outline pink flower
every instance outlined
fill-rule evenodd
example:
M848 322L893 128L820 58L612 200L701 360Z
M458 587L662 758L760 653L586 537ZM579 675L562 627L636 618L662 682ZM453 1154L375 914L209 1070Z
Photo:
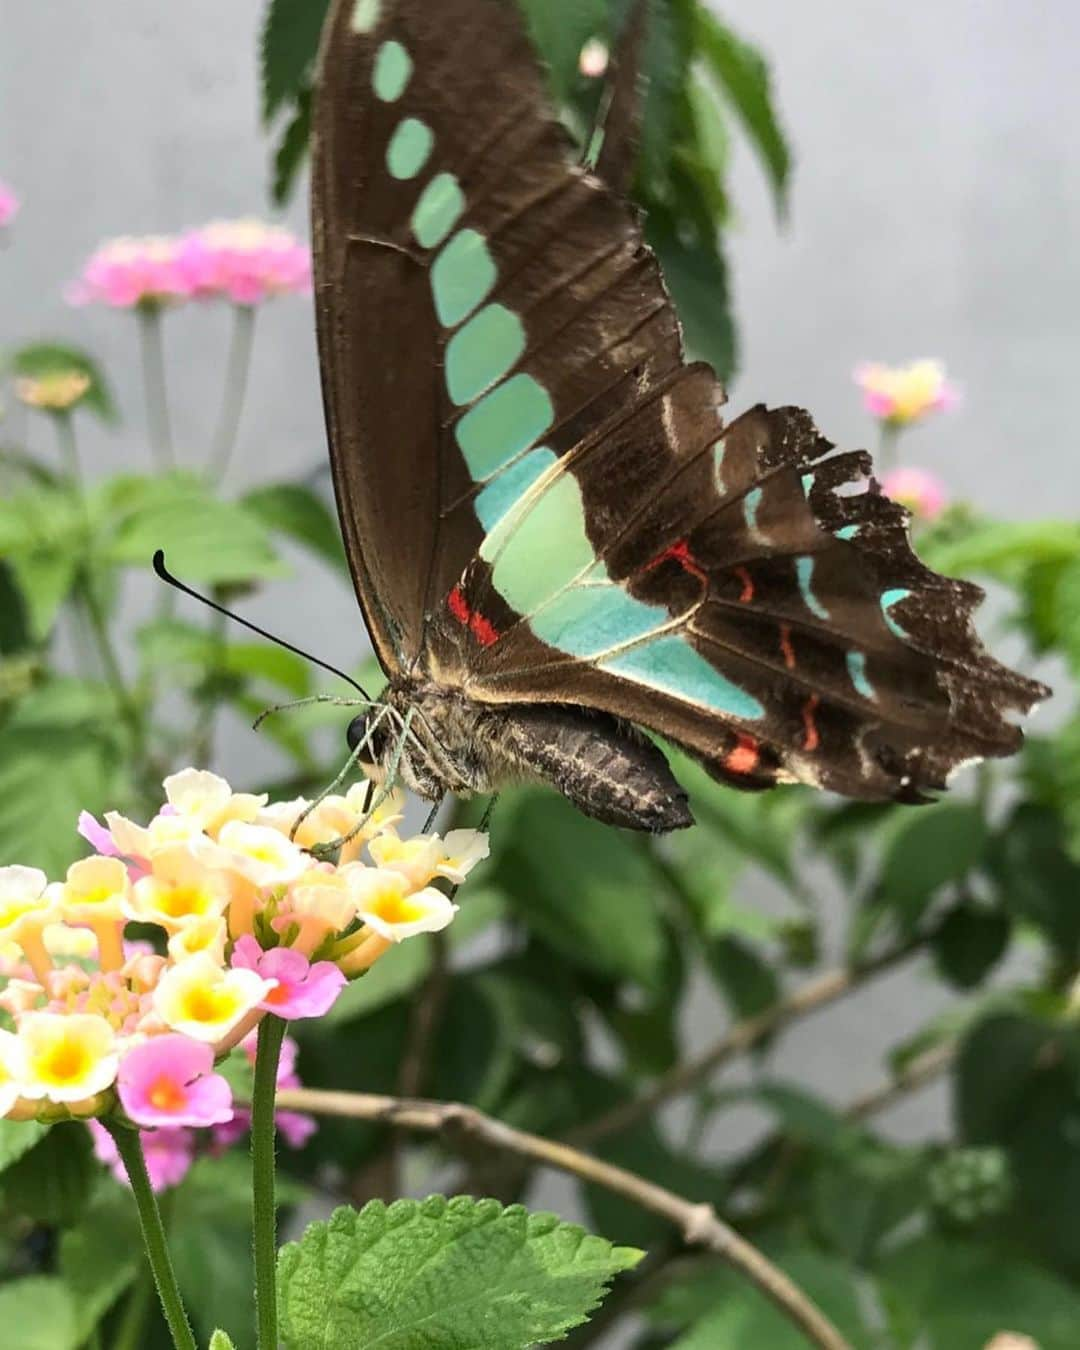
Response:
M943 363L931 360L921 360L904 367L889 367L880 363L865 363L856 368L853 379L863 391L866 410L873 416L895 427L906 426L921 420L932 412L947 411L956 406L960 398L958 389L948 381Z
M5 229L13 222L19 211L21 203L13 191L7 184L0 180L0 230Z
M155 305L180 302L189 298L190 290L180 265L180 241L172 237L157 236L138 238L122 238L107 242L93 254L84 267L81 278L68 289L67 298L72 305L103 303L114 308L133 308L140 305Z
M126 1113L137 1124L150 1127L171 1126L199 1127L225 1123L233 1118L232 1090L223 1076L213 1073L214 1053L210 1046L181 1035L160 1035L152 1038L135 1047L122 1060L117 1077L118 1095Z
M182 1128L168 1128L141 1132L141 1141L153 1191L157 1192L178 1185L186 1175L195 1158L195 1136L190 1130ZM92 1120L87 1123L93 1138L95 1155L123 1185L129 1182L112 1137L98 1121Z
M250 308L278 295L311 293L311 251L288 231L252 219L213 223L187 235L181 243L181 267L190 293L200 299L224 298L236 305Z
M317 1017L326 1013L334 1003L347 982L340 968L332 962L311 963L300 953L287 947L263 951L253 936L245 935L236 942L232 958L232 967L255 971L266 980L277 980L276 984L259 1007L286 1020Z
M917 467L901 467L886 473L882 480L882 489L887 496L907 507L915 517L931 520L940 515L949 501L944 483L933 473Z

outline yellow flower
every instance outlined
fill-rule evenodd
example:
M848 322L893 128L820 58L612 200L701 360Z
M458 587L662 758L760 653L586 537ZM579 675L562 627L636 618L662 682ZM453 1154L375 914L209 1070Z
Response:
M398 870L363 869L350 877L353 893L357 901L357 917L382 937L397 943L419 934L441 931L450 924L458 908L441 892L433 888L415 891L405 876Z
M67 412L77 405L90 389L92 381L86 373L72 369L52 372L36 377L26 377L16 380L15 391L21 402L33 408L53 412Z
M221 917L229 903L230 891L227 878L201 862L185 846L174 846L156 851L152 860L152 874L135 882L127 908L128 917L136 921L158 924L170 933L176 933L194 921Z
M118 1064L116 1036L112 1026L102 1017L86 1014L61 1014L32 1011L20 1020L18 1035L25 1061L22 1095L31 1099L45 1098L56 1103L73 1103L83 1101L105 1091L115 1080Z
M200 952L207 954L219 965L223 965L228 934L226 920L221 916L209 915L202 918L193 919L176 932L168 941L168 954L175 964Z
M275 803L263 809L258 816L257 824L277 830L302 848L309 850L321 845L329 844L349 833L358 821L344 796L332 795L325 799L305 817L304 813L311 807L311 802L303 798L287 802Z
M921 360L904 367L890 367L877 363L862 364L855 372L855 380L863 391L866 409L874 416L896 427L909 425L936 411L946 411L955 406L959 399L958 391L947 379L944 365L938 361Z
M159 814L144 827L115 812L107 812L105 818L113 841L121 853L131 858L151 859L158 850L177 844L182 844L200 836L202 831L197 819L176 813Z
M201 830L215 837L222 827L230 821L253 823L268 800L266 795L236 794L225 779L213 773L188 768L165 779L163 784L168 802L180 816L197 822Z
M22 1085L25 1078L25 1065L22 1045L18 1037L11 1032L0 1030L0 1118L7 1116L22 1096Z
M43 929L58 917L58 901L59 887L49 885L45 874L39 870L18 865L0 867L0 941L15 942L21 949L41 984L46 984L52 971L52 964L42 938Z
M437 874L444 852L439 836L420 836L405 841L393 833L386 833L372 840L368 847L377 868L398 872L406 879L411 889L420 889L427 885Z
M196 1040L212 1044L222 1040L263 1001L276 985L276 981L264 979L254 971L247 969L223 969L205 952L199 952L167 970L162 977L153 995L153 1007L168 1027Z
M205 839L196 840L193 846L194 855L208 866L232 873L259 888L287 885L311 867L311 858L277 830L267 827L230 820L220 831L217 842Z
M486 859L490 853L489 840L487 835L478 831L463 829L449 832L442 844L443 856L436 869L439 875L446 878L456 885L463 884L467 876L478 863Z

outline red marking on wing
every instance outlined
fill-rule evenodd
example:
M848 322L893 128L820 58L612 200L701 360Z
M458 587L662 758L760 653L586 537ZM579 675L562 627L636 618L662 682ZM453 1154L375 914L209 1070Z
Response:
M793 671L796 667L796 658L791 638L791 625L783 624L780 629L781 637L780 645L787 669Z
M461 587L458 585L453 588L448 597L447 603L451 613L462 625L468 625L470 618L470 609Z
M481 614L474 612L469 623L470 630L481 645L488 648L499 640L499 634L493 624Z
M760 759L759 745L755 738L746 734L740 734L733 750L728 753L723 762L723 766L730 772L738 774L750 774L757 766Z
M753 598L755 591L755 586L752 576L746 568L741 566L734 569L736 574L743 583L743 590L739 598L739 603L749 603Z
M816 711L820 704L820 696L812 695L804 706L802 715L805 728L804 750L811 753L819 748L821 739L815 718Z
M498 641L500 635L495 627L486 617L470 608L461 586L457 584L448 595L447 604L450 611L457 621L467 627L481 645L487 647Z
M650 562L645 570L650 571L668 561L677 561L685 571L694 576L708 588L708 575L706 571L694 556L686 539L681 539L666 549Z

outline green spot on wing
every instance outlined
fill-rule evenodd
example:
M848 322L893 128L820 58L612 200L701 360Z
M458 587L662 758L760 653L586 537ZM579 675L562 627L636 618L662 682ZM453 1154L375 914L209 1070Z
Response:
M353 33L364 34L373 30L379 21L381 13L381 0L356 0L350 23Z
M666 608L644 604L615 583L601 586L575 586L562 593L533 616L531 627L539 639L568 654L586 659L642 638L669 622L670 616Z
M886 591L882 594L880 602L884 620L892 633L899 638L906 641L909 635L899 622L891 616L889 612L892 607L908 597L912 593L909 589L897 588Z
M434 136L430 127L418 119L409 117L400 123L391 139L387 152L387 167L392 177L403 181L415 178L427 162L434 147Z
M408 52L400 42L391 40L384 43L380 49L376 58L373 79L373 87L378 98L387 103L395 102L401 98L411 79L414 67Z
M739 719L753 721L763 718L766 710L755 698L714 669L710 663L680 636L668 635L640 645L600 663L605 668L630 680Z
M489 478L505 464L536 443L554 423L554 409L548 392L532 377L524 374L516 376L497 387L463 417L457 428L457 439L473 479L478 482Z
M493 563L493 584L510 605L523 615L529 615L595 563L595 553L585 531L585 514L579 486L571 474L563 473L539 492L534 501L525 501L520 509L509 512L498 528L487 536L481 547L481 556Z
M470 403L501 380L516 363L524 351L526 343L524 327L519 317L501 305L492 304L479 311L453 337L447 347L445 364L447 387L452 401L459 406Z
M478 495L474 504L476 514L486 534L492 532L525 493L557 460L555 453L546 447L539 447L531 451L499 472Z
M497 269L486 240L476 230L466 229L453 236L440 253L432 267L432 286L438 318L444 328L455 328L485 300L497 281Z
M865 698L872 701L876 699L876 693L866 674L866 657L862 652L852 651L846 654L846 662L850 678L857 692Z
M412 230L419 244L426 249L431 249L442 243L457 223L465 209L465 198L457 178L453 174L444 172L435 176L423 191L412 215Z
M797 559L796 564L796 572L799 586L802 597L807 607L816 617L827 621L830 617L828 611L815 594L813 590L813 578L815 567L814 557L804 556Z

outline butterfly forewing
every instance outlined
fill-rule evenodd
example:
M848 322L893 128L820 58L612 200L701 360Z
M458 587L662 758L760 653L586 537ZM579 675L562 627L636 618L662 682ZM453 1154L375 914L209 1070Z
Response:
M634 211L586 166L554 116L513 0L340 0L331 11L317 100L314 202L319 325L335 482L358 594L387 672L460 689L479 705L568 704L601 710L657 731L693 751L715 774L747 789L800 779L862 797L916 799L964 760L1014 751L1020 735L1002 714L1028 708L1045 691L990 661L970 624L978 590L927 572L910 551L905 512L875 493L865 455L833 455L805 412L756 409L726 426L723 392L709 367L685 365L679 325ZM624 97L617 120L633 125Z

